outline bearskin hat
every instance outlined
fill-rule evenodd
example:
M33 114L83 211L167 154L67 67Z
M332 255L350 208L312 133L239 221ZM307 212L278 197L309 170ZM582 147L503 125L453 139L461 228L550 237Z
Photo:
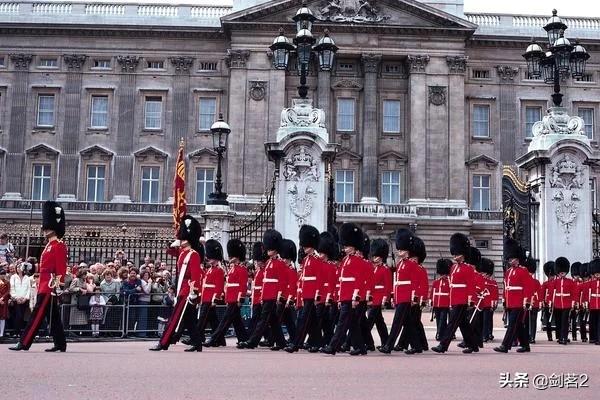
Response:
M509 238L505 241L504 246L504 259L508 260L516 258L520 260L523 258L523 251L521 247L517 241Z
M589 265L590 274L595 274L600 273L600 259L598 258L596 258L590 262Z
M442 258L437 260L436 265L436 273L439 275L448 275L450 274L450 270L453 263L450 259Z
M262 242L255 242L253 245L252 253L252 257L253 261L257 261L262 262L266 261L268 257L265 249Z
M339 236L338 229L334 226L332 225L327 228L327 232L331 234L333 237L335 242L338 243L339 243Z
M547 276L545 277L550 277L555 276L555 265L554 261L548 261L544 264L543 268L544 274Z
M463 255L466 260L469 256L470 250L470 242L467 236L461 233L454 233L450 239L450 253L454 256Z
M319 245L317 251L326 255L329 260L336 260L339 256L339 246L335 240L334 235L329 232L323 232L320 234Z
M298 249L297 256L297 261L299 265L301 265L303 261L306 256L306 254L303 247L301 247Z
M369 259L371 241L369 237L366 232L364 233L363 234L363 245L361 249L360 249L362 254L365 259Z
M474 247L470 247L469 254L469 256L465 258L465 262L474 266L477 272L482 272L481 266L481 262L482 258L481 253L478 249Z
M537 268L537 261L531 257L527 257L525 261L525 265L524 265L531 274L533 274L536 272Z
M414 243L414 234L409 230L404 228L400 229L396 232L396 249L402 251L409 251L409 252L413 249Z
M363 233L360 228L353 223L344 223L340 228L339 237L340 235L340 244L345 247L347 246L352 247L358 250L361 250L363 246Z
M589 268L589 263L582 263L580 270L580 275L582 278L586 278L589 277L590 273Z
M413 241L413 248L410 252L411 256L416 257L417 257L419 264L422 264L426 258L427 255L426 248L425 244L422 239L416 236L414 236Z
M481 258L480 268L483 273L493 276L494 274L495 266L493 261L487 258Z
M314 226L308 225L302 225L299 231L299 243L300 247L304 247L309 248L318 249L319 243L319 232Z
M177 234L177 239L188 242L192 248L196 249L199 245L202 234L202 229L200 224L193 216L189 215L184 215L180 221L179 228Z
M263 242L265 250L269 251L271 250L276 251L280 254L283 239L281 234L277 230L269 229L264 232L263 238Z
M50 230L55 232L57 237L61 240L64 236L66 227L66 223L64 210L60 204L56 202L52 201L47 201L43 204L42 213L42 230Z
M386 263L389 252L389 246L386 240L382 239L376 239L371 242L370 251L371 257L379 257L383 259L382 263Z
M581 274L581 269L582 263L580 262L575 262L571 264L571 276L575 277L576 276L580 276Z
M298 256L297 253L297 249L296 245L292 240L288 239L283 239L282 241L280 254L281 258L285 259L290 260L294 263L296 261Z
M229 258L233 257L238 258L241 262L245 261L246 257L246 248L242 241L238 239L230 239L227 244L227 251Z
M204 245L205 249L206 259L210 259L214 260L223 261L223 250L221 245L218 241L213 239L208 239Z
M568 259L564 257L558 257L555 262L555 270L557 274L560 273L568 273L570 269L570 263Z

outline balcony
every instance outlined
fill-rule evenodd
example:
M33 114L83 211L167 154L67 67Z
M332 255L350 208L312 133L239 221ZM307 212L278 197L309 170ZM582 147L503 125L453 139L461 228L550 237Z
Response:
M503 215L502 211L476 211L470 210L468 213L469 219L479 221L500 221L503 219Z

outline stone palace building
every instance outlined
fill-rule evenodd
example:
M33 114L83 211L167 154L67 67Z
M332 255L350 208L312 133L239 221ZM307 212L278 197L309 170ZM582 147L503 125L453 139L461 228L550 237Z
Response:
M302 4L300 0L234 0L231 6L163 5L157 2L63 1L0 1L0 230L15 234L38 232L39 201L56 198L66 206L71 235L110 236L126 232L130 235L171 236L172 185L179 142L184 138L189 210L199 216L214 184L216 159L209 128L221 111L232 129L224 163L224 185L233 209L248 221L261 207L274 179L273 164L266 158L264 143L273 140L280 123L281 111L297 97L298 72L291 61L289 71L273 69L269 48L281 26L289 38L297 31L291 18ZM533 36L544 44L546 16L464 13L461 0L314 0L307 3L317 17L312 32L319 37L326 28L339 47L333 71L323 73L315 64L308 74L309 96L326 114L330 141L341 145L330 172L334 180L337 222L354 221L374 236L389 236L396 228L411 226L427 243L431 262L448 252L448 236L455 231L467 232L485 255L499 261L502 251L502 176L527 149L533 123L540 120L551 103L551 87L529 77L522 55ZM569 39L578 38L590 53L586 76L562 81L563 103L573 115L581 116L594 146L600 133L600 17L563 17ZM600 168L593 166L591 183L594 195Z

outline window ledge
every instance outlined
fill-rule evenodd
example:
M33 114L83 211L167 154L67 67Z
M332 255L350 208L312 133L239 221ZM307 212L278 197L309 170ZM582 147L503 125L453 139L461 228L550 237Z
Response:
M478 137L472 136L471 139L471 141L488 142L494 143L493 142L493 140L491 136L485 137Z
M142 129L141 134L141 135L145 136L146 135L164 135L164 130L162 129L146 129L148 128Z
M211 133L210 129L199 129L195 132L198 134L205 135L210 135Z
M60 68L57 66L37 66L38 69L45 70L57 70Z
M336 131L336 133L342 137L344 139L348 139L352 137L352 136L356 134L356 132L354 131Z
M88 127L86 133L89 134L93 135L94 134L101 134L108 135L109 133L109 128L98 128Z
M383 132L382 131L381 136L393 138L400 137L401 137L405 134L402 132Z
M42 133L55 134L56 132L55 127L49 127L37 126L33 128L32 133L33 134L38 134Z

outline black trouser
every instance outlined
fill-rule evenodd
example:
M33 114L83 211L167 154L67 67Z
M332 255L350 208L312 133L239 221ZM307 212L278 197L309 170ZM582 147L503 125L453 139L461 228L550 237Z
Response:
M467 318L467 304L462 304L460 305L455 305L450 308L448 325L444 332L440 341L440 345L444 350L448 349L449 345L453 338L457 329L460 329L466 347L471 348L476 348L478 344Z
M188 302L187 296L179 296L177 302L166 327L162 335L159 343L164 348L168 348L170 344L174 344L179 341L184 330L187 329L189 333L191 342L194 344L199 343L200 339L197 327L197 311L196 307Z
M584 309L581 309L578 314L578 320L580 331L582 341L587 341L588 337L587 332L587 326L586 315L589 312Z
M335 329L334 333L331 340L329 344L334 351L337 351L340 345L344 339L347 331L349 328L354 312L352 305L352 301L343 301L338 304L340 304L338 320Z
M507 310L508 326L503 340L502 345L508 349L512 347L516 336L521 346L529 347L529 337L526 322L526 310L522 308L512 308Z
M335 325L335 320L338 310L337 303L326 304L325 306L323 318L322 323L322 330L323 334L322 343L325 344L329 343L333 334L334 329Z
M49 332L53 339L54 346L58 348L66 348L66 340L60 316L60 307L56 296L52 296L49 292L45 294L38 294L36 298L36 304L32 312L28 323L20 338L20 343L25 350L29 349L44 319L48 317L49 323Z
M473 308L469 316L469 320L470 322L474 337L479 347L483 347L483 324L482 311L475 308Z
M288 338L290 342L294 341L296 333L296 317L295 308L292 306L288 306L284 303L278 303L276 309L276 314L279 321L279 325L281 329L281 324L285 324L288 334Z
M547 306L543 308L543 313L542 317L543 323L545 326L546 331L548 340L551 341L553 340L552 333L552 327L551 308Z
M482 311L482 329L483 327L482 335L484 340L490 340L493 336L493 320L494 310L491 308L484 308Z
M323 337L322 326L326 309L325 304L321 302L316 304L314 308L314 318L311 319L308 330L309 334L308 344L312 347L316 347L318 348L323 346Z
M557 338L561 341L566 342L568 338L569 325L568 323L569 321L570 309L560 309L554 308L554 317L556 322L556 326Z
M24 317L27 310L29 306L29 301L24 302L26 303L20 304L14 303L14 317L13 321L14 329L16 336L21 336L21 332L25 325Z
M591 310L589 311L590 315L590 343L597 343L600 339L599 335L600 331L600 310Z
M365 315L367 307L366 301L361 301L355 308L351 322L350 328L351 344L354 349L363 351L367 349L366 348L364 338L365 320L366 316Z
M531 309L528 316L529 336L530 341L535 341L536 339L537 327L537 321L539 310L540 309L534 308L532 309Z
M569 315L569 323L570 321L572 339L573 341L577 341L577 326L579 310L577 309L571 309L571 311Z
M262 305L260 318L248 342L252 347L256 347L264 333L270 328L272 334L272 338L278 346L282 347L285 346L285 339L282 332L280 320L278 319L277 312L277 304L276 300L265 300Z
M192 341L192 345L201 346L205 340L205 330L210 318L211 310L214 312L214 307L211 302L205 302L200 304L199 312L198 313L197 328L198 334L197 338L198 338L196 342Z
M374 325L377 330L382 345L386 343L389 335L385 321L382 314L382 305L378 305L374 306L370 306L367 312L366 327L370 333ZM374 345L373 335L366 336L366 345L369 347L375 346Z
M252 305L252 313L248 331L248 335L252 335L260 318L262 306L259 302L259 304L256 304Z
M395 305L395 311L394 316L391 328L385 346L389 348L393 348L400 333L402 329L407 330L408 324L410 318L411 302L406 302Z
M434 315L436 322L436 335L435 339L439 341L448 324L448 320L449 308L445 307L441 308L434 308Z
M244 342L249 338L241 316L241 309L237 302L235 303L229 303L226 308L225 313L216 330L212 334L210 340L210 344L217 344L225 339L225 335L232 324L233 324L238 342Z
M316 315L314 299L303 299L303 305L302 310L299 312L298 323L296 331L296 336L292 342L293 346L297 347L301 347L304 343L306 337L310 329L312 320L316 318Z
M398 346L403 349L407 349L410 345L413 349L418 350L428 349L428 343L426 337L424 328L421 320L422 314L421 307L417 304L413 304L411 307L410 316L406 325L400 336L398 343ZM419 345L416 347L412 344L412 340L418 341Z

